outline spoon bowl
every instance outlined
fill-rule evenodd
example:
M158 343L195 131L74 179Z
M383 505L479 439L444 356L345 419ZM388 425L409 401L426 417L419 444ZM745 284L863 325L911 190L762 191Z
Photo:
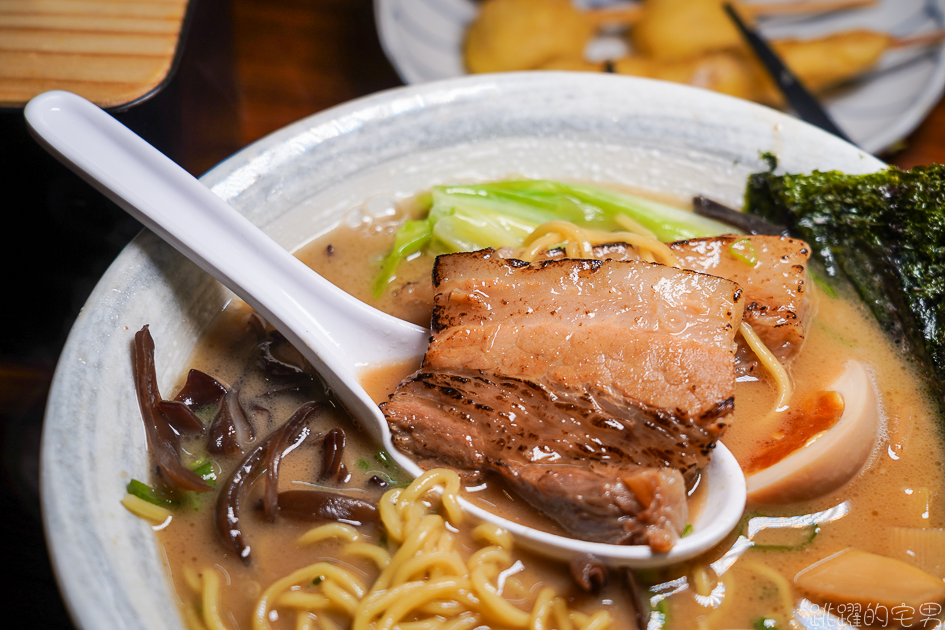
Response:
M49 92L33 99L24 112L32 132L46 148L145 225L251 305L301 351L339 399L408 474L418 476L423 470L404 453L394 447L385 417L358 382L358 372L366 366L419 359L427 347L429 331L386 314L358 301L308 268L196 179L92 103L68 92ZM701 481L707 485L704 508L693 523L692 532L669 552L658 554L641 545L626 546L587 542L541 531L511 521L464 500L461 504L472 516L508 529L522 546L565 561L579 554L592 554L615 566L654 567L682 561L710 549L729 533L740 519L745 503L745 481L736 459L719 443Z

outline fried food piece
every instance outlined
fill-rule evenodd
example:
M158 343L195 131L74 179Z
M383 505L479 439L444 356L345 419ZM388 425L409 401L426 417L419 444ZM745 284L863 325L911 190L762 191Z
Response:
M781 40L773 42L773 47L785 63L800 79L808 89L819 91L832 87L864 72L875 65L884 52L893 44L893 38L886 33L866 30L855 30L833 34L822 38L808 40Z
M464 55L467 71L474 73L536 69L558 58L582 59L584 49L594 33L594 24L568 0L485 0L477 18L468 29L464 46Z
M639 19L630 31L631 40L638 54L665 62L692 59L707 53L725 50L747 52L748 48L737 29L723 9L726 0L646 0ZM762 16L800 14L812 14L849 9L854 9L875 4L875 0L802 0L768 3L756 2L744 3L733 0L731 4L747 24L751 25L754 18Z
M630 37L637 54L662 62L691 60L711 52L726 50L747 50L742 37L722 8L724 0L647 0L642 18L630 31ZM741 3L732 1L732 5L747 23L751 23L750 14Z
M772 82L768 79L760 65L748 58L745 54L729 51L720 51L693 58L676 61L663 61L637 56L627 57L614 62L614 71L620 74L663 80L696 86L740 98L770 104L774 104L779 101L779 95Z
M618 60L614 65L615 71L622 74L652 78L687 84L777 107L785 105L781 93L756 57L749 51L720 51L682 60L668 61L635 56ZM772 42L772 46L786 64L806 87L814 92L821 92L868 71L893 43L893 38L886 33L864 30L854 30L809 40L780 40Z

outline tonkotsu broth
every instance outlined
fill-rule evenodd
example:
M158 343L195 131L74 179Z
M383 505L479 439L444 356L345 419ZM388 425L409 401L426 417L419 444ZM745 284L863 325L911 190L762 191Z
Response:
M936 413L908 365L861 307L847 296L833 299L817 291L816 312L804 349L789 368L795 384L795 402L831 384L851 358L865 363L878 388L885 423L867 470L835 493L806 503L775 507L748 504L747 512L783 517L813 513L847 502L850 510L843 518L823 524L813 541L799 549L784 551L749 549L728 571L724 582L729 592L718 609L718 598L699 596L695 576L731 548L738 531L706 556L669 570L640 572L639 579L656 601L670 592L651 617L651 625L664 618L667 628L695 628L701 620L709 628L748 628L762 618L790 619L772 579L772 570L791 583L798 571L849 546L880 554L896 554L888 546L888 528L895 526L935 528L945 527L945 513L939 491L944 459ZM248 628L255 600L269 584L299 568L331 556L338 546L298 548L294 540L315 525L279 517L272 525L253 513L244 518L244 530L253 547L253 563L247 567L222 545L213 526L213 502L204 498L199 510L177 512L171 525L158 533L186 620L193 616L195 596L186 579L187 572L215 566L224 571L223 620L227 628ZM300 258L336 285L394 315L428 326L432 295L428 276L432 260L422 255L402 265L391 288L379 301L371 298L371 283L404 215L414 211L408 202L397 216L363 221L359 227L342 226L312 242L298 253ZM243 400L258 400L272 411L270 424L257 418L257 443L319 389L318 385L306 392L265 396L273 384L258 376L244 376L255 343L244 327L249 309L235 302L222 313L194 356L192 366L230 384L243 380ZM571 605L590 613L603 608L614 614L614 628L633 628L630 594L615 570L604 593L591 597L573 586L568 567L515 550L525 569L513 577L524 585L520 604L527 611L544 581L572 600ZM722 440L743 464L754 450L769 441L773 426L764 424L775 399L774 387L763 377L737 383L734 421ZM348 444L344 458L353 479L343 487L376 501L383 491L365 486L373 474L399 475L376 461L377 448L338 409L331 407L313 423L313 431L323 433L335 425L345 428ZM304 446L284 460L279 490L317 485L320 446ZM364 375L365 387L380 401L412 367L393 366ZM376 571L368 561L331 560L358 570L369 583ZM794 545L807 534L768 538L764 543ZM273 627L295 627L294 613L274 620ZM240 457L223 462L225 479ZM262 484L257 483L245 505L253 505ZM808 595L794 589L793 603ZM367 471L357 461L371 462ZM544 518L538 524L554 529Z
M244 503L243 531L252 546L252 563L247 565L221 543L213 522L214 498L197 496L197 509L176 511L171 525L157 533L186 624L192 628L202 628L194 590L187 582L212 567L224 574L220 610L225 628L251 628L252 611L265 587L299 569L325 559L354 571L369 585L379 572L369 560L335 557L343 545L335 541L303 548L295 545L296 538L319 524L280 517L268 524L253 506L259 502L261 479ZM256 417L256 444L322 388L317 383L304 391L266 395L274 383L256 370L245 368L253 362L254 337L248 332L247 321L252 311L242 301L234 301L218 316L194 357L191 367L213 375L222 382L242 385L241 397L244 402L258 401L272 410L271 423ZM633 614L617 575L599 595L593 597L577 589L566 566L516 549L513 558L522 560L521 569L511 573L507 582L507 598L527 611L544 585L571 599L571 607L591 613L600 610L610 610L615 628L634 627ZM405 475L377 460L378 449L345 413L330 405L311 425L314 433L324 433L334 427L342 427L346 434L345 464L352 477L342 490L346 494L376 501L384 491L371 486L367 480L374 475L390 476L393 483L405 481ZM279 490L301 489L339 490L337 485L319 484L320 446L307 443L282 460ZM295 614L270 619L273 628L296 628ZM471 540L468 527L460 531L459 545L470 552L482 547ZM183 447L196 458L204 452L203 437ZM242 457L223 458L223 480ZM372 542L383 536L374 526L363 529ZM404 367L391 369L385 378L395 378Z

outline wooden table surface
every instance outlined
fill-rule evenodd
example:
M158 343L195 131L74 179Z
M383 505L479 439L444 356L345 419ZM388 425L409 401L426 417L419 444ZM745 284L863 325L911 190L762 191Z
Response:
M352 99L403 84L382 52L376 31L371 0L233 0L235 59L243 106L240 124L240 139L247 143L302 117Z
M400 79L384 55L377 38L371 0L193 0L206 3L211 12L208 25L190 34L180 71L179 94L182 148L173 156L193 173L199 174L242 147L298 119L361 96L401 85ZM36 488L38 440L43 404L58 346L94 281L136 228L134 224L103 245L104 259L89 265L85 276L62 287L46 287L46 293L70 290L73 303L60 318L33 330L38 345L45 335L53 340L35 351L17 345L13 353L0 352L0 441L6 492L2 498L20 505L18 514L0 520L0 546L9 573L26 576L16 588L7 591L7 610L40 611L30 626L57 628L70 627L46 558L38 515ZM881 156L900 168L945 161L945 103L941 102L893 155ZM52 217L63 221L72 241L82 224L68 224L68 213ZM0 177L10 170L18 156L3 164L4 152L0 152ZM11 270L21 254L17 250L1 262ZM24 192L22 203L31 204L41 201L34 192ZM3 328L22 331L32 323L20 320ZM7 291L21 298L27 282ZM207 90L217 95L212 107L207 107ZM197 54L205 44L213 44L207 57ZM20 184L13 175L3 189ZM221 70L206 71L211 60ZM23 147L29 142L25 130L21 130ZM80 267L83 261L72 257L73 266ZM9 141L0 134L0 146ZM146 127L150 121L136 121Z
M0 5L0 106L21 106L31 98L50 89L63 89L75 92L104 107L130 103L158 89L170 72L189 0L123 0L119 2L104 2L100 0L4 0Z

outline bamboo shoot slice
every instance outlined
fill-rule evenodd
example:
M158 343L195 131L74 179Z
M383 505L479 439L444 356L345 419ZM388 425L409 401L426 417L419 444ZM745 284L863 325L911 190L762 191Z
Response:
M911 564L939 578L945 577L945 529L934 528L892 527L887 540L887 550L885 555Z
M818 598L837 603L894 607L905 605L919 611L921 604L938 604L945 600L945 584L943 580L902 561L866 552L854 548L850 548L826 558L803 570L795 576L794 582L800 588Z

